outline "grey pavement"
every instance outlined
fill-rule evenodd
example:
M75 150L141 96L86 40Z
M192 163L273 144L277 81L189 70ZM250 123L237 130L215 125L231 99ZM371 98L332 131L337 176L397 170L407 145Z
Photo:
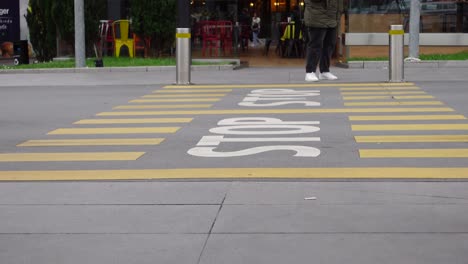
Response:
M174 181L98 181L46 182L0 182L0 264L73 264L77 263L122 264L134 263L215 264L281 264L285 263L356 264L410 263L415 264L468 264L468 181L360 181L236 180L217 181L213 180ZM40 113L27 111L19 113L7 112L11 119L0 125L2 147L7 150L12 143L6 140L16 132L23 139L32 138L26 125L12 121L15 116L37 125L44 134L53 122L70 123L77 120L76 116L86 116L152 90L156 87L175 82L175 72L141 72L28 73L0 74L0 90L6 98L0 99L6 106L0 108L4 113L18 104L26 109L35 110L22 100L25 96L42 99L41 91L52 88L65 110L61 113L55 108L46 108L47 114L56 117L58 121L47 120L41 125ZM406 79L422 87L463 114L468 115L466 106L468 74L466 68L410 68L405 71ZM192 81L197 84L287 83L303 83L304 73L302 68L246 68L237 70L192 71ZM353 69L333 68L341 82L384 82L388 80L388 69ZM109 94L99 88L97 98L91 89L98 86L107 86L119 93L121 97L107 98ZM61 89L70 90L77 102L65 104L65 98L71 93L60 93ZM75 92L75 87L80 87L82 92ZM462 166L463 160L454 165Z
M55 73L27 73L27 70L22 73L0 73L1 82L0 86L71 86L75 85L86 86L109 85L149 85L164 84L166 85L175 83L176 77L175 69L171 67L171 70L166 70L147 72L136 71L121 69L121 72L100 72L99 70L76 73L59 72ZM195 84L221 84L231 83L235 84L250 83L304 83L305 69L300 68L274 67L266 68L244 68L237 70L230 68L223 70L193 70L191 74L191 81ZM405 80L409 82L456 81L467 81L466 73L468 68L464 67L446 68L448 67L438 68L431 67L423 68L417 68L414 67L405 69ZM389 80L389 71L384 67L359 69L353 68L346 69L337 67L332 69L341 78L336 82L385 82Z

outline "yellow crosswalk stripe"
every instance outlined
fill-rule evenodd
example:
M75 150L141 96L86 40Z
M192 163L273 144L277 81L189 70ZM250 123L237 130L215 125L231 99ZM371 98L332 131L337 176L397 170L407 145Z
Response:
M123 111L119 112L102 112L97 114L97 116L134 116L157 115L220 115L243 114L309 114L332 113L378 113L393 112L397 113L404 112L402 113L413 112L454 112L452 108L443 107L425 108L422 107L418 108L340 108L302 109L238 109L216 110L191 110L183 111L185 110L173 111L133 111L127 112Z
M166 105L125 105L114 107L113 109L163 109L176 109L181 108L179 109L190 108L209 108L213 106L212 104L175 104L177 105L172 104L168 104Z
M190 97L194 98L201 97L223 97L227 94L216 93L212 93L210 94L206 93L206 94L166 94L154 94L142 96L144 98L171 98Z
M41 162L64 161L125 161L136 160L146 153L144 152L73 152L66 152L62 153L0 153L0 162Z
M321 83L317 84L244 84L222 85L170 85L163 87L166 89L210 89L229 88L233 89L240 88L299 88L322 87L369 87L387 87L398 86L396 87L414 86L414 83L330 83L328 84Z
M64 180L68 181L75 180L140 180L163 179L169 180L174 179L288 179L437 179L468 179L468 168L442 168L436 167L432 168L382 167L360 167L358 168L203 168L181 169L159 169L137 170L78 170L20 171L0 171L0 181L45 181Z
M168 89L164 89L162 90L156 90L152 92L155 93L165 93L163 94L172 93L206 93L221 92L223 93L232 91L232 89L198 89L182 90Z
M372 92L369 91L365 92L341 92L341 95L345 96L350 95L399 95L418 94L426 94L426 92L422 91L380 91Z
M191 122L194 118L137 118L133 119L86 119L80 120L74 123L75 124L144 124L149 123L147 124L154 123L187 123Z
M359 152L361 158L468 158L468 149L360 149Z
M74 135L95 134L137 134L160 133L174 133L181 128L178 127L121 127L117 128L65 128L57 129L48 133L48 135Z
M112 139L63 139L41 140L29 140L23 143L17 145L17 147L32 147L55 146L112 146L151 145L158 145L165 139L161 138L114 138Z
M221 100L217 98L190 98L188 99L139 99L131 100L130 103L155 103L160 102L164 103L173 102L217 102Z
M353 131L403 131L414 130L420 131L427 130L425 131L440 130L468 130L468 124L384 124L380 125L352 125L351 127Z
M388 99L433 99L434 97L430 95L420 95L416 96L343 96L343 100L369 100Z
M348 102L343 104L346 106L406 106L425 105L443 105L443 103L439 101L401 101L403 102L397 101L393 101L395 102Z
M412 86L408 86L406 87L358 87L344 88L340 88L340 91L346 92L349 91L385 91L389 90L390 91L409 90L420 90L420 88L418 87Z
M374 115L372 116L349 116L349 120L352 121L394 121L405 120L409 121L428 120L465 120L466 118L465 116L461 115L383 115L385 116L379 115Z
M468 142L468 135L383 135L379 136L355 136L356 143L404 143L409 142L407 143L426 142L430 143L445 142Z

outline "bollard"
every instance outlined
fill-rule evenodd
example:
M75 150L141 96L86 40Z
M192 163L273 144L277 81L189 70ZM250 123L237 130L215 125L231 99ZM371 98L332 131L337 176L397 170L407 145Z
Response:
M391 25L389 33L389 82L404 82L404 34L403 25Z
M191 37L190 28L177 28L176 31L176 84L190 84L191 82Z

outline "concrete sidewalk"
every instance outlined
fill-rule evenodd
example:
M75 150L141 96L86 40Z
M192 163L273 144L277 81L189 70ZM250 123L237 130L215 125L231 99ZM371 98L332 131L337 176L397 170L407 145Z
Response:
M1 79L0 86L69 86L116 85L142 85L173 84L176 80L175 68L166 70L147 72L136 71L106 72L54 73L4 73L0 74ZM263 83L304 83L305 70L302 68L280 68L276 67L272 68L257 68L254 67L235 70L194 70L191 74L191 81L195 84L228 84ZM467 68L409 68L405 70L405 80L410 82L427 81L468 81ZM388 69L382 68L347 69L335 67L331 69L340 79L336 82L386 82L390 79Z

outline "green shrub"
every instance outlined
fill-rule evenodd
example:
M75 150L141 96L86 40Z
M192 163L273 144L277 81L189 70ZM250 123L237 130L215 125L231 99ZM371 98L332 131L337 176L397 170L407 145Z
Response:
M30 0L26 18L30 33L30 40L36 54L36 58L40 61L50 61L56 54L56 28L52 18L51 9L51 5L54 0Z
M141 36L147 37L151 37L152 43L156 49L156 53L159 57L166 51L173 47L175 39L176 17L176 0L134 0L130 2L130 11L132 22L132 28L135 33Z
M30 5L28 10L27 21L31 37L31 41L39 61L50 61L56 54L56 40L58 33L61 39L65 41L73 47L74 43L74 0L30 0ZM86 54L91 57L94 53L93 48L99 37L99 20L106 17L107 0L84 0L85 24Z

